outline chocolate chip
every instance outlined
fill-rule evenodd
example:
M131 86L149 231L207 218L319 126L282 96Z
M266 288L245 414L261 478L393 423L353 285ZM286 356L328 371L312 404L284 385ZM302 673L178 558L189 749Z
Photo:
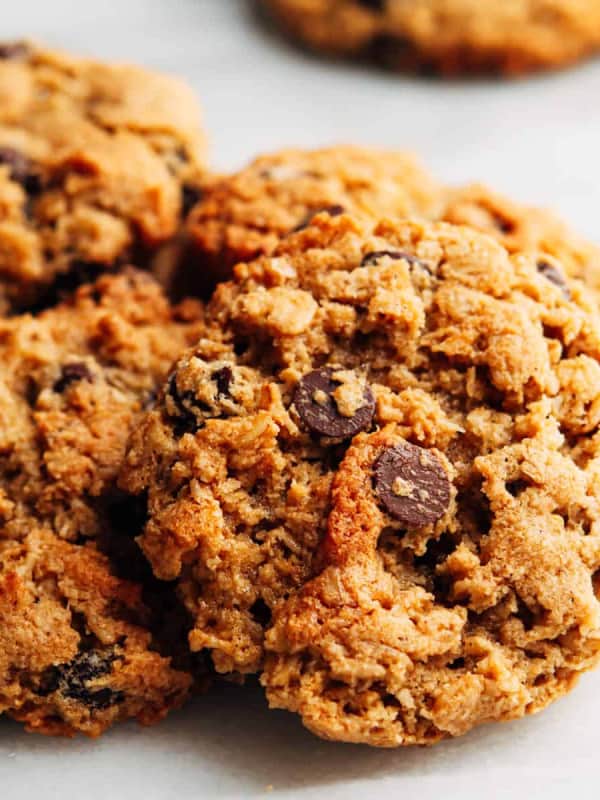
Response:
M29 47L25 42L18 41L14 42L0 43L0 60L18 60L25 59L29 54Z
M450 504L450 481L438 458L423 448L405 442L386 450L379 456L374 465L374 477L375 491L387 512L396 519L411 527L423 527L435 522L443 516Z
M82 703L92 710L103 710L124 700L124 694L106 687L95 690L89 686L90 683L111 673L114 662L117 658L113 650L109 649L104 651L96 650L85 651L79 654L69 663L49 668L43 675L38 691L40 695L45 696L58 691L64 696Z
M39 174L35 172L31 161L19 151L10 147L5 146L0 148L0 163L10 168L10 176L12 180L22 185L25 190L28 194L37 194L41 189L41 179Z
M229 395L229 388L233 379L233 372L231 367L226 366L212 373L211 377L216 383L219 395Z
M549 281L561 289L562 292L566 299L571 299L571 292L562 273L555 266L544 261L539 261L537 265L538 272L544 276Z
M340 413L332 395L341 383L333 378L336 370L330 367L324 367L305 375L298 384L294 396L294 403L301 418L307 427L317 434L334 438L348 438L370 427L375 411L375 400L370 388L366 386L363 393L364 404L356 410L352 416L345 416Z
M212 405L202 401L191 390L181 391L177 385L177 372L173 373L168 380L167 393L175 408L176 414L169 413L176 436L180 437L187 433L194 433L203 427L206 419L213 418L221 418L227 415L228 411L219 401L224 398L231 397L229 389L233 380L233 371L231 367L224 366L210 374L210 380L215 382L217 389L217 395L216 402Z
M185 217L198 202L202 197L202 190L198 187L185 184L182 188L181 194L182 214Z
M60 393L64 392L67 387L76 382L83 380L92 383L94 379L92 374L86 365L81 362L77 362L64 365L61 370L61 377L57 379L53 386L53 391Z
M360 265L361 267L376 266L381 258L387 257L393 260L404 260L411 266L418 266L431 274L430 268L419 259L412 255L401 251L384 250L380 251L375 251L367 253L363 258Z
M292 232L298 232L308 227L315 216L320 213L326 213L330 216L334 217L345 213L345 208L338 204L317 208L310 210L301 222L294 228Z
M184 401L188 402L193 401L193 396L188 392L183 395L179 392L176 380L177 376L174 372L168 379L167 393L173 402L176 409L176 415L169 415L172 421L175 435L179 438L186 433L194 433L199 429L200 423L195 414L189 409Z

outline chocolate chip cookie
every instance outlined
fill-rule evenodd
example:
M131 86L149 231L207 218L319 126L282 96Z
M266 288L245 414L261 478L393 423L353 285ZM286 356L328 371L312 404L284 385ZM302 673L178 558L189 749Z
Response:
M560 67L579 60L600 48L600 5L594 0L512 0L508 3L476 0L313 0L263 0L263 4L292 37L313 49L330 55L366 59L394 70L413 70L455 75L473 72L518 76L535 70Z
M307 225L315 214L325 211L333 216L346 212L372 217L425 215L435 217L441 208L441 187L412 157L405 153L343 145L315 150L285 150L259 157L236 175L208 179L204 184L201 199L191 211L186 225L190 248L190 269L211 289L214 281L229 278L233 264L272 251L282 237Z
M137 263L144 261L148 253L175 234L182 214L195 198L204 156L204 138L200 129L199 112L193 93L178 80L132 66L101 63L46 50L28 42L0 46L0 310L25 308L48 301L45 294L68 289L134 257Z
M370 223L343 215L320 214L308 227L282 240L273 254L236 267L233 281L220 285L208 307L206 335L175 366L157 403L134 433L121 480L122 487L147 501L148 519L139 541L158 578L177 581L179 594L195 621L189 638L192 650L208 649L219 672L260 670L272 706L297 711L311 730L326 738L388 746L430 742L460 733L485 720L514 718L538 710L567 690L600 656L600 509L599 456L600 326L583 284L568 277L558 265L551 272L527 254L510 253L492 238L464 227L415 221Z
M260 157L236 175L206 180L202 197L190 213L186 227L189 252L185 269L171 277L171 284L182 283L186 290L200 291L213 288L215 281L229 278L234 263L272 252L282 238L305 225L320 210L335 216L345 211L371 218L418 216L472 227L494 236L511 252L526 251L541 263L555 264L556 259L569 275L583 279L594 289L600 289L600 249L579 236L552 213L538 208L521 205L480 185L449 188L436 181L406 153L365 148L340 146L317 150L288 150Z
M201 308L193 301L172 309L148 274L131 270L117 276L103 276L97 283L81 288L69 301L36 316L22 315L0 321L0 711L26 723L27 729L49 734L100 733L117 720L134 717L147 724L157 720L186 699L200 664L190 662L185 644L187 615L176 601L169 586L154 581L132 537L143 522L143 505L126 503L115 485L128 434L154 396L176 354L196 340L201 330Z

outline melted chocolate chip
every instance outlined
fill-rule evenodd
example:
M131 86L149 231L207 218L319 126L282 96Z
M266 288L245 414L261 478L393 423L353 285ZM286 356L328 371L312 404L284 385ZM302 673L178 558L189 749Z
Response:
M53 391L60 393L64 392L67 387L76 382L83 380L92 383L94 379L92 374L86 365L81 362L77 362L64 365L61 370L61 377L57 379L53 386Z
M404 260L410 265L419 267L431 274L431 270L426 264L416 257L403 251L384 250L380 251L375 251L367 253L363 258L360 265L362 267L375 266L383 257L387 257L393 260Z
M315 216L320 213L326 213L330 216L334 217L345 213L345 208L338 204L317 208L310 210L301 222L294 228L292 232L298 232L308 227Z
M64 696L82 703L92 710L103 710L124 700L124 694L106 687L95 690L88 686L91 682L112 672L113 664L117 657L112 649L105 651L95 650L85 651L79 654L69 663L49 668L43 675L38 692L42 697L58 691Z
M544 261L539 261L537 265L538 272L544 276L549 281L561 289L562 292L566 299L571 299L571 293L569 288L563 275L558 268Z
M443 516L450 504L450 481L438 458L423 448L405 442L383 451L376 461L373 468L375 491L385 509L390 515L408 526L420 528L435 522Z
M8 42L0 44L0 60L21 60L26 58L30 53L28 45L24 42L16 41L18 42Z
M323 367L308 374L301 379L294 394L294 404L302 420L309 429L318 434L334 438L349 438L370 427L375 411L375 400L370 389L367 385L363 392L364 404L350 417L342 415L332 395L341 383L333 379L335 368Z
M11 180L21 184L27 193L31 195L37 194L41 189L41 178L36 172L29 158L24 155L19 151L10 147L0 147L0 163L9 167Z

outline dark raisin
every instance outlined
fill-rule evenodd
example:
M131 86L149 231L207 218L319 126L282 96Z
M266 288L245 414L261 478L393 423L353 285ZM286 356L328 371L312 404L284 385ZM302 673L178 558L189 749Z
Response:
M117 658L113 649L103 651L97 650L85 651L79 654L69 663L49 668L42 677L38 690L39 695L45 696L58 691L64 696L82 703L92 710L103 710L124 700L124 693L105 687L94 690L90 685L94 681L111 673L113 668L113 664Z

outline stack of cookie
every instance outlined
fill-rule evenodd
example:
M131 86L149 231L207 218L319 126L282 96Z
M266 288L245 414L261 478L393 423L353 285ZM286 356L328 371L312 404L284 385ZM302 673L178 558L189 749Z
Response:
M520 207L478 185L449 190L404 154L346 147L263 155L235 176L213 176L205 166L199 112L187 89L172 79L16 44L0 48L0 298L0 710L39 733L98 735L119 719L154 722L215 680L259 675L271 706L298 712L308 728L325 738L384 746L435 742L486 721L509 719L537 711L565 692L600 659L600 382L599 251L546 212Z

